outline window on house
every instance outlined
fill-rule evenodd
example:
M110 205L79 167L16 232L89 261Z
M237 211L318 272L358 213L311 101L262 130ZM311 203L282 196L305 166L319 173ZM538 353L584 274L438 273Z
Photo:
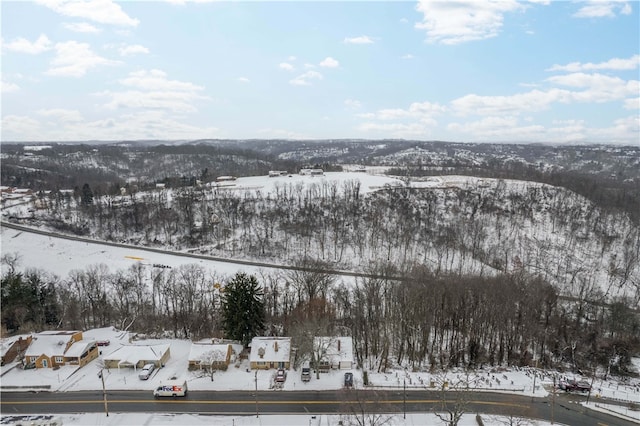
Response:
M58 364L62 364L64 361L63 357L55 357L55 362Z

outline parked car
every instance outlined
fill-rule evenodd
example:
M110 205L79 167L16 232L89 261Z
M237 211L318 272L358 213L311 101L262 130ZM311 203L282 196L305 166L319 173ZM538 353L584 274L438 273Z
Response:
M568 392L572 391L583 392L588 392L592 389L590 383L583 381L570 380L566 381L562 380L559 384L559 388Z
M276 375L275 381L280 383L285 381L286 379L286 370L282 369L278 369Z
M344 387L351 388L349 387L353 387L353 373L349 372L346 372L344 376Z
M144 365L138 376L139 376L139 379L144 380L148 380L155 368L155 365L151 363L148 364Z
M309 361L305 361L302 366L301 373L301 381L306 382L310 381L311 377L311 372L310 365Z
M110 340L98 340L97 342L96 340L96 345L99 346L106 346L110 345Z

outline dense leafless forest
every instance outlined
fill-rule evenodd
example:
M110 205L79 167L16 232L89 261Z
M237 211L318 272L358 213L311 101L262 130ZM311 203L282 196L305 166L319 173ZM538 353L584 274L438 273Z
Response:
M289 335L300 340L307 335L352 334L359 363L380 370L403 362L418 368L534 363L588 370L599 364L619 373L628 373L629 359L640 352L640 189L640 150L636 147L454 144L401 141L202 141L188 144L50 144L31 151L20 145L3 146L2 185L28 187L35 190L37 210L26 216L4 216L8 220L99 239L228 257L270 261L298 268L260 275L267 316L267 333ZM61 278L36 269L21 271L12 256L3 253L6 266L2 281L3 325L10 332L56 327L134 326L139 331L192 338L221 334L218 296L211 284L223 280L195 265L172 269L154 269L151 279L140 267L114 272L102 264ZM322 182L302 186L282 184L274 193L223 191L207 184L224 175L266 175L270 169L294 172L304 167L321 167L326 171L343 171L355 164L395 176L403 183L366 194L355 179L340 185ZM443 175L475 176L473 183L423 188L413 185ZM362 274L353 286L344 286L335 270L347 270Z

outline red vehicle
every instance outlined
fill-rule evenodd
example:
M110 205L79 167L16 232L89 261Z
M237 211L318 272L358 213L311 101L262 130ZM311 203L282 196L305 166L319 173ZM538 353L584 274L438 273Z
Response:
M110 340L98 340L96 343L97 346L106 346L110 345Z
M275 382L281 382L279 383L285 382L286 378L286 370L282 369L279 369L276 374Z

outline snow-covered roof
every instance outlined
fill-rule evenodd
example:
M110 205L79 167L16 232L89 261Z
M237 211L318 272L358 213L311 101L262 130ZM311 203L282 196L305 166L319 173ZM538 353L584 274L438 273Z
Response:
M352 337L345 336L335 337L323 336L325 337L314 337L314 348L321 348L325 353L325 359L331 363L336 363L343 361L354 362L353 353L353 344Z
M22 339L26 340L29 336L30 335L18 335L20 336L15 336L3 339L0 340L0 355L5 356L6 352L11 348L14 343L20 339Z
M25 353L25 356L34 356L36 357L44 354L48 356L63 356L65 353L66 345L72 336L80 331L45 331L34 335L33 334L33 339L31 344Z
M90 340L84 339L79 341L74 342L69 348L65 354L66 357L80 357L90 346L95 346L96 342L95 340Z
M199 342L194 342L191 346L189 354L189 361L219 362L226 361L226 356L230 344L215 344Z
M290 361L291 337L253 337L251 344L250 362L286 362ZM260 353L264 354L261 358Z
M142 360L148 361L152 360L156 361L160 361L163 355L169 350L170 346L169 344L159 344L157 345L128 345L122 346L103 358L106 361L118 361L118 365L136 365Z

